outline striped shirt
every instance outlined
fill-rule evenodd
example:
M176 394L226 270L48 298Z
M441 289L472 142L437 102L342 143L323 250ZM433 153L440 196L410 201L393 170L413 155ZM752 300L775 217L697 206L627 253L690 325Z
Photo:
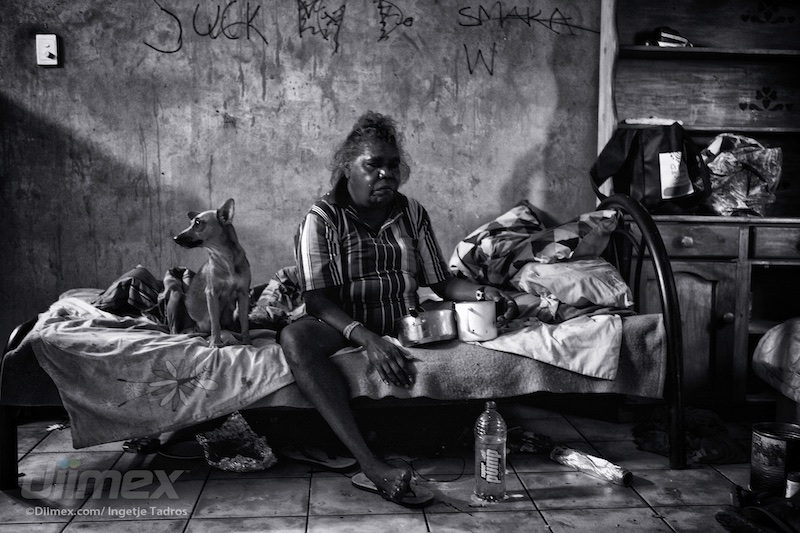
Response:
M393 334L395 320L407 314L409 309L418 305L416 290L420 285L427 286L443 281L451 276L433 232L427 212L417 201L398 193L391 214L376 233L361 220L355 209L334 189L314 204L298 229L295 252L303 291L334 287L339 287L339 303L348 314L378 334Z

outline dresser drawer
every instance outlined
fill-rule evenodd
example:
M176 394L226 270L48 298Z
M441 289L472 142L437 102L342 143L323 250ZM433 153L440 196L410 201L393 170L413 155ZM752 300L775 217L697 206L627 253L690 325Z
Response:
M693 257L697 256L734 258L738 256L739 238L739 230L736 226L688 224L659 224L658 228L670 257Z
M756 227L754 229L752 250L753 258L758 259L768 258L789 259L800 259L800 227Z

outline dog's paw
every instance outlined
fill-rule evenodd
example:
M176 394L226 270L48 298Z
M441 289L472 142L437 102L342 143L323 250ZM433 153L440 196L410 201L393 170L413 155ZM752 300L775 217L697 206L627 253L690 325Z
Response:
M228 330L222 330L218 336L214 336L212 333L208 339L209 347L220 347L236 345L240 343L236 336Z

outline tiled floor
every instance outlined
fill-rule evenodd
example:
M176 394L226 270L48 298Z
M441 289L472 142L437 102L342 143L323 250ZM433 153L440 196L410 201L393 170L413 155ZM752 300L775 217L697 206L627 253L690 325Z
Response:
M203 459L168 458L161 454L142 455L122 452L121 442L79 450L72 449L69 430L46 432L49 422L29 422L19 427L21 479L37 496L16 491L0 492L0 533L76 532L80 531L187 532L281 531L286 532L444 532L627 531L639 533L653 531L725 531L714 519L715 513L729 503L732 484L748 486L750 465L696 466L680 471L669 470L666 457L637 450L629 433L633 424L617 424L520 405L505 406L507 416L528 430L550 436L554 441L608 459L632 471L635 479L630 487L619 486L573 470L538 454L509 454L508 501L490 506L475 506L470 497L474 486L471 450L445 450L435 456L391 456L393 460L411 463L420 481L435 492L436 502L423 510L409 510L352 487L348 474L337 474L283 461L262 473L234 474L209 467ZM109 486L95 499L89 486L86 497L76 498L69 488L81 485L68 476L89 470L143 473L144 469L154 473L152 485L140 479L127 495ZM749 429L743 425L730 424L731 435L744 441L749 439ZM134 498L149 493L150 499Z

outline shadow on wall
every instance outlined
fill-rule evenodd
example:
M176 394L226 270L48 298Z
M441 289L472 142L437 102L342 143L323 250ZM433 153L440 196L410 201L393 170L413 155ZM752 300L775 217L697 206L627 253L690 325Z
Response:
M145 169L132 167L104 154L99 146L77 138L64 128L52 123L21 107L4 95L0 95L0 190L3 206L0 210L0 296L0 338L5 339L16 325L42 311L64 291L75 287L106 287L121 274L141 263L159 278L166 269L179 263L176 247L170 238L186 221L185 215L164 217L164 213L184 212L184 206L206 204L201 195L187 195L164 186L159 176L151 176Z
M528 151L515 164L511 177L500 188L500 205L504 206L503 213L524 199L528 199L534 206L538 217L546 228L563 223L581 214L595 209L595 197L589 183L589 173L588 168L581 174L581 168L571 169L563 167L564 153L554 143L549 143L542 149L537 147ZM555 169L548 172L543 169Z
M535 207L542 223L547 227L559 224L596 208L596 198L589 179L589 170L597 155L594 141L597 137L597 104L587 106L586 102L597 102L597 90L592 81L598 78L590 72L586 72L585 58L596 53L593 48L597 44L586 40L568 40L559 47L540 47L536 52L547 55L544 64L560 66L539 74L540 78L549 80L547 109L537 114L546 130L541 144L534 144L515 162L512 173L500 189L500 203L504 212L526 198Z

